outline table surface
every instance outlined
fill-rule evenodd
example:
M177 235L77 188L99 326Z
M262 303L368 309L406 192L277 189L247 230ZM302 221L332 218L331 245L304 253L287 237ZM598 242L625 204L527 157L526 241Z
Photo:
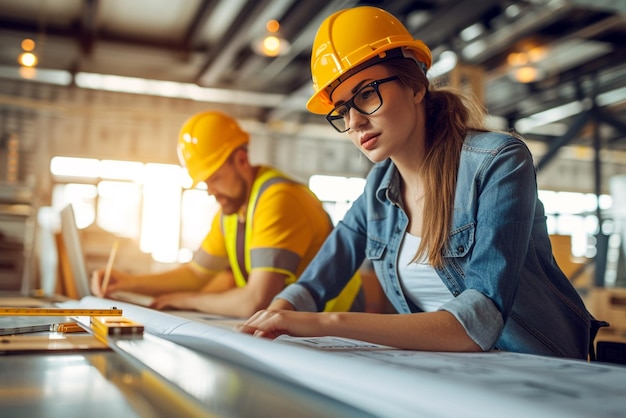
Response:
M57 417L74 410L77 416L230 416L261 417L287 416L308 417L453 417L473 415L484 417L626 417L626 367L585 361L502 352L472 353L441 353L403 350L335 337L303 338L281 337L272 341L234 332L231 326L241 320L197 313L163 312L100 298L86 297L78 301L69 301L60 305L69 308L122 308L125 317L144 324L147 332L140 338L109 339L107 350L63 353L33 353L0 356L0 416Z
M103 344L89 348L74 347L57 349L43 349L35 347L41 342L28 344L33 348L14 352L6 348L0 356L0 417L39 417L43 418L70 417L170 417L174 416L197 417L270 417L275 415L306 417L368 417L368 413L312 390L209 355L197 352L149 334L140 337L111 339L110 348ZM0 348L14 343L15 339L48 340L50 345L61 333L36 331L31 333L0 337ZM0 329L16 325L16 318L0 316ZM53 318L27 317L29 323L42 323ZM94 339L89 333L64 334L79 338Z

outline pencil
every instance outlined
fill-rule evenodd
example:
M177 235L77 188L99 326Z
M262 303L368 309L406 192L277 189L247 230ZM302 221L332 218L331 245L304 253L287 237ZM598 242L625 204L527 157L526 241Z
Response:
M113 244L108 260L105 270L103 281L101 287L102 294L105 294L107 289L110 278L111 273L119 244L119 240L116 239Z
M50 327L50 331L59 332L69 333L78 332L84 332L84 329L79 325L75 322L70 322L66 323L62 323L52 324Z

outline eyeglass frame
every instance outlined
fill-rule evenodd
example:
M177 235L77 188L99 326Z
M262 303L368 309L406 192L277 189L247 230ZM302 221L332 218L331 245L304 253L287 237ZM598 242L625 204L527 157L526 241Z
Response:
M380 85L389 82L400 79L398 76L391 76L383 79L375 80L362 86L350 99L335 107L326 115L326 119L334 129L341 133L347 132L350 128L347 128L343 130L340 129L332 122L341 119L345 119L345 116L331 116L338 108L346 107L346 114L349 114L351 108L353 108L363 115L371 115L381 108L383 104L383 98L379 90ZM379 106L370 112L366 112L361 109L354 103L354 99L366 88L373 88L379 98L380 102Z

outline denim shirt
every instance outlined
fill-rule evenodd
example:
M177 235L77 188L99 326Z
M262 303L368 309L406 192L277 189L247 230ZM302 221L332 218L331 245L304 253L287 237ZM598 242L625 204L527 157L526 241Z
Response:
M510 135L490 132L469 134L462 147L449 244L444 252L444 266L436 272L454 297L439 308L454 315L472 339L485 351L494 349L535 354L587 359L592 318L586 309L578 293L558 266L552 254L543 206L537 195L536 174L531 154L524 142ZM277 296L290 302L297 310L322 311L326 301L336 296L366 257L371 261L385 294L398 313L421 312L404 294L399 281L397 264L400 245L409 221L401 205L399 172L391 161L387 160L375 165L368 175L364 191L327 239L317 255L295 284L289 286Z

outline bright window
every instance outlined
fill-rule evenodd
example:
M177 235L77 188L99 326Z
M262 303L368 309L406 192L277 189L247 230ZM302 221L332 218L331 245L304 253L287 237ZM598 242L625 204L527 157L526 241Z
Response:
M357 198L362 194L365 184L365 179L361 178L351 178L334 176L318 175L313 175L309 181L309 187L322 202L332 221L335 225L341 220Z
M149 164L134 162L63 157L55 157L51 160L50 169L56 184L53 188L52 203L54 211L58 212L69 203L74 206L78 227L82 229L94 224L113 234L137 240L142 251L151 254L155 261L166 263L188 262L210 228L212 219L218 208L217 202L207 194L206 190L186 188L191 182L184 169L177 165Z
M96 218L95 207L96 207L97 189L96 185L88 184L71 183L63 185L58 184L53 187L52 194L52 205L56 212L60 212L66 205L71 204L73 205L78 228L82 229L88 226L94 222Z
M601 230L596 213L596 209L599 205L601 211L607 211L612 205L611 195L601 195L599 200L595 194L547 191L540 190L538 194L541 201L543 202L547 218L547 225L549 234L570 235L572 239L572 256L577 257L586 257L591 258L595 256L596 249L594 236Z
M148 164L133 162L64 157L55 157L51 160L50 169L56 183L53 188L52 199L53 209L58 212L69 203L73 204L79 228L85 228L95 222L101 228L114 234L139 240L142 251L151 253L154 259L163 262L185 262L189 260L210 228L211 221L219 206L214 198L208 195L202 183L195 189L187 189L191 182L184 169L176 165ZM599 226L595 210L598 203L601 211L608 211L613 203L610 195L603 195L598 199L592 194L546 191L539 191L539 196L545 207L549 234L571 235L572 239L572 256L577 257L593 257L595 253L595 236L601 228L604 233L611 235L611 219ZM334 224L339 222L364 189L365 179L331 176L315 175L310 178L309 186L323 203Z
M104 180L99 182L97 186L98 196L97 208L98 218L97 224L105 230L117 235L130 238L138 237L140 235L139 220L140 207L142 202L141 197L141 186L136 183Z

